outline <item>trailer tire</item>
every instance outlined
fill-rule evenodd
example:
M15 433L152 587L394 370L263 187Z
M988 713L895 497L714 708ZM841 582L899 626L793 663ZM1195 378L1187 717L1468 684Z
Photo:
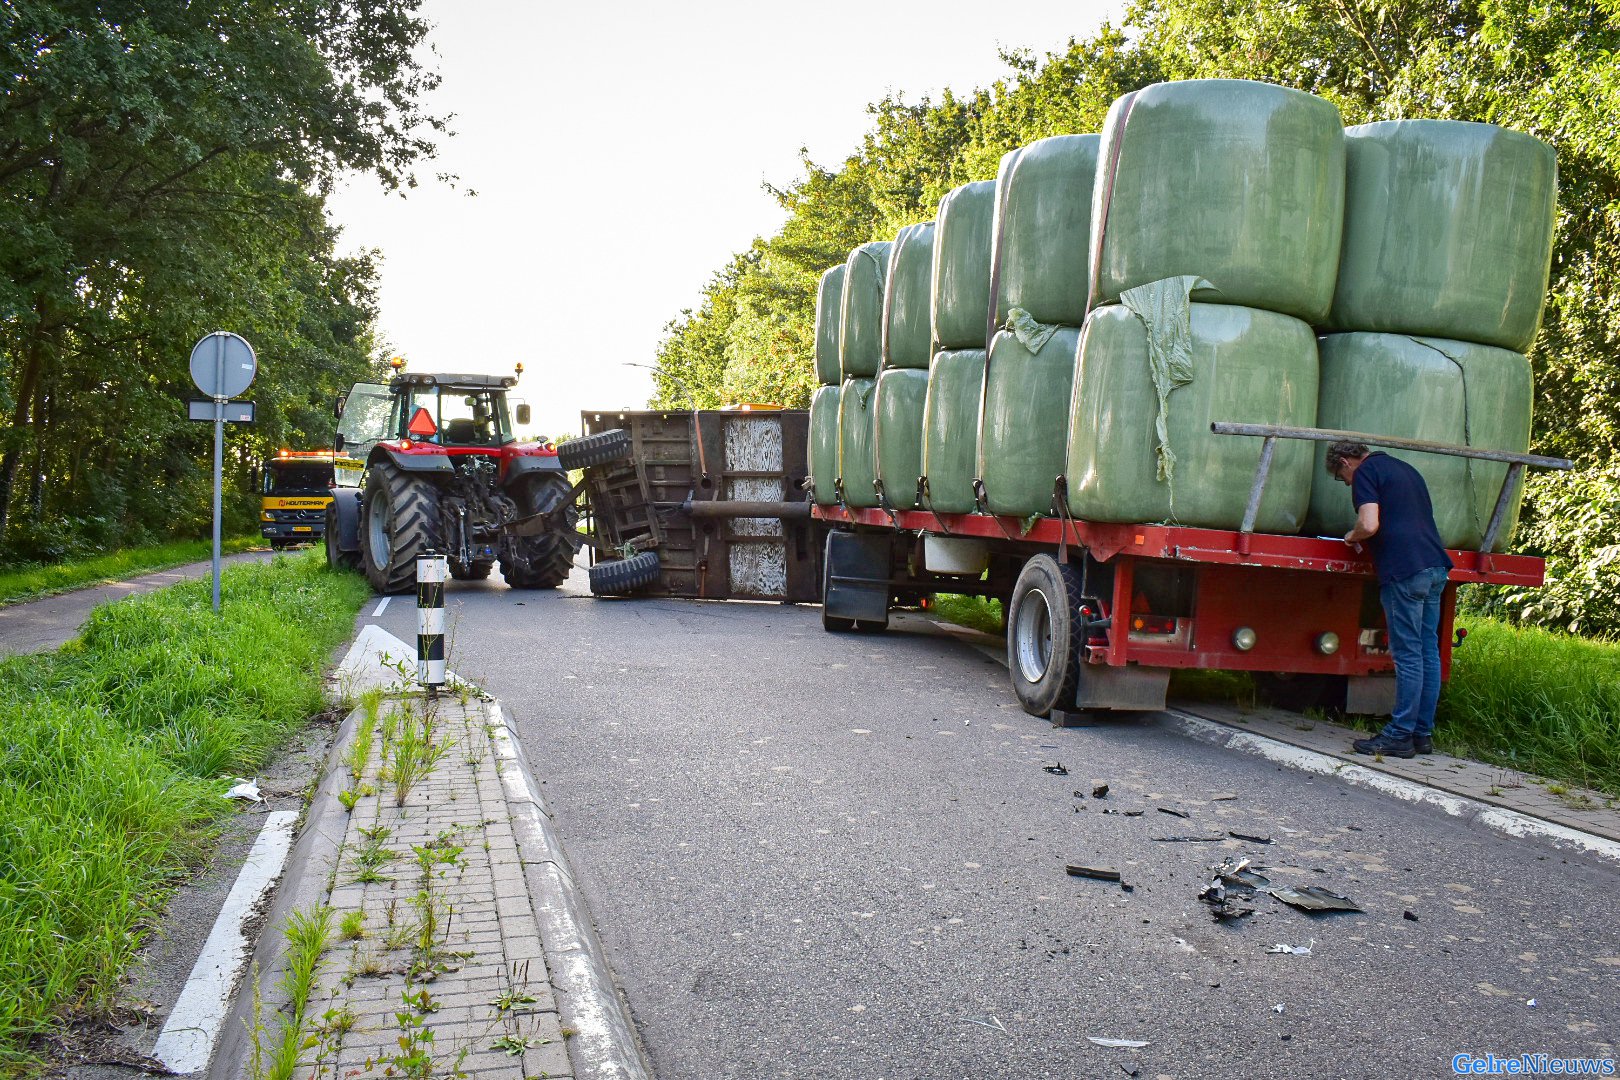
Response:
M379 463L369 470L361 511L360 530L361 565L373 589L387 596L414 591L416 584L416 558L436 547L439 541L439 512L438 491L429 479L404 473L386 463Z
M620 428L610 430L568 441L559 445L557 449L558 462L569 471L609 464L627 457L631 451L631 441L629 433Z
M1046 717L1053 709L1068 706L1074 702L1080 674L1082 627L1078 617L1082 603L1080 575L1075 569L1043 553L1028 559L1019 575L1007 614L1008 665L1015 694L1026 713Z
M591 592L598 596L623 596L632 594L658 581L661 568L656 551L644 551L628 558L600 563L589 568L588 575Z
M566 535L574 532L578 512L570 505L563 514L558 527L533 537L507 537L502 545L501 572L507 584L515 588L557 588L566 579L571 568L575 549ZM520 486L512 493L522 516L555 511L569 496L571 486L564 474L547 472L529 475L518 482Z

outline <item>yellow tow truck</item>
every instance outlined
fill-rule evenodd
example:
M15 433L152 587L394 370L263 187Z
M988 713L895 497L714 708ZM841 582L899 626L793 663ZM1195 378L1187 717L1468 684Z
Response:
M282 449L262 463L260 524L262 536L269 541L273 550L299 543L319 541L324 535L326 508L332 501L333 451L300 451Z

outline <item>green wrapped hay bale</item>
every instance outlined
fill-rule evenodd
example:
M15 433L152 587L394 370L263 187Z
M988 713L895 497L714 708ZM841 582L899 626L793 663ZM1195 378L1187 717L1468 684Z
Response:
M1011 309L1020 307L1041 323L1080 326L1084 321L1090 289L1088 264L1091 244L1091 201L1100 140L1097 135L1059 135L1034 142L1015 154L998 178L994 230L993 280L996 288L996 324L1003 325Z
M875 445L873 435L875 380L868 378L850 378L843 385L839 406L839 473L846 505L857 508L870 508L878 505L873 481L876 476Z
M1400 120L1347 128L1347 180L1344 241L1330 324L1341 329L1418 334L1488 344L1520 352L1528 350L1539 326L1550 268L1556 217L1557 160L1551 147L1532 136L1486 124L1438 120Z
M841 382L840 333L843 286L847 270L846 265L841 264L824 271L819 282L815 318L815 364L818 380L822 385L835 386Z
M1179 275L1199 275L1212 285L1193 294L1196 301L1264 308L1319 324L1329 313L1339 261L1344 212L1344 139L1337 107L1313 95L1268 84L1238 80L1196 80L1156 84L1118 99L1111 108L1102 133L1092 207L1091 299L1093 306L1112 301L1132 287Z
M940 513L965 513L973 511L976 505L972 482L975 477L978 432L986 359L985 349L957 349L937 352L930 367L923 422L923 473L927 481L924 506Z
M876 447L876 471L891 509L912 509L916 507L917 482L922 472L922 425L929 379L929 371L909 368L891 368L883 372L877 380L874 431Z
M1527 358L1508 350L1452 340L1369 333L1327 334L1319 343L1321 362L1318 427L1522 453L1529 451L1533 379ZM1479 549L1507 472L1507 465L1432 454L1385 450L1413 465L1425 477L1441 539L1449 548ZM1319 535L1340 536L1352 527L1355 517L1349 488L1325 474L1325 445L1317 445L1309 529ZM1520 492L1515 492L1494 551L1506 551L1517 522Z
M1022 340L1015 332L997 332L989 351L977 474L983 481L987 507L992 513L1022 516L1050 513L1056 478L1065 471L1070 399L1081 330L1062 326L1038 341Z
M839 411L841 386L821 386L812 395L809 419L808 468L812 481L813 500L817 505L830 506L837 504L836 482L839 465Z
M934 237L935 254L932 270L931 324L934 344L943 349L984 348L990 319L990 279L995 193L995 181L981 181L960 186L946 195L940 204Z
M890 249L887 286L885 293L882 343L883 367L927 370L932 355L931 312L931 283L933 256L934 223L930 222L903 227L898 233Z
M840 368L844 377L874 378L882 365L883 310L890 241L864 243L852 251L846 264L841 311Z
M1262 439L1211 434L1211 421L1315 427L1318 369L1315 335L1306 323L1274 312L1228 305L1190 304L1180 334L1166 333L1159 340L1169 362L1154 361L1146 322L1124 306L1106 306L1090 313L1082 333L1070 421L1067 466L1070 508L1076 517L1107 522L1165 522L1205 528L1239 528L1261 453ZM1256 526L1258 531L1288 534L1300 531L1311 495L1313 451L1309 443L1279 439Z

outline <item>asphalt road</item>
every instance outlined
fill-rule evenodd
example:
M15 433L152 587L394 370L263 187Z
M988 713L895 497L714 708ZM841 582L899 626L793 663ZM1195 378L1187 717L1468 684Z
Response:
M514 716L658 1075L666 1080L735 1077L860 1078L1207 1076L1448 1077L1456 1053L1620 1054L1620 873L1609 866L1182 737L1150 719L1059 731L1017 709L1001 666L961 642L933 634L825 635L816 609L763 604L591 600L578 573L563 592L508 591L499 581L451 584L452 668L502 698ZM1354 898L1366 913L1308 916L1261 894L1252 917L1217 925L1196 895L1224 856L1253 856L1275 883L1316 884ZM1155 842L1154 837L1224 834L1229 829L1274 837L1274 844ZM1068 861L1117 867L1132 888L1065 875ZM414 610L402 597L377 621L413 641ZM1089 1037L1146 1041L1140 1049L1100 1047ZM1275 944L1312 947L1310 956L1267 954Z

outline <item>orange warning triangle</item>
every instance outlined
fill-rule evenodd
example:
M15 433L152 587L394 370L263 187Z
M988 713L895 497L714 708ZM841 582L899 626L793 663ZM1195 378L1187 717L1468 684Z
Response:
M418 407L411 419L407 429L410 434L419 438L427 438L436 434L437 430L436 425L430 413L423 407Z

